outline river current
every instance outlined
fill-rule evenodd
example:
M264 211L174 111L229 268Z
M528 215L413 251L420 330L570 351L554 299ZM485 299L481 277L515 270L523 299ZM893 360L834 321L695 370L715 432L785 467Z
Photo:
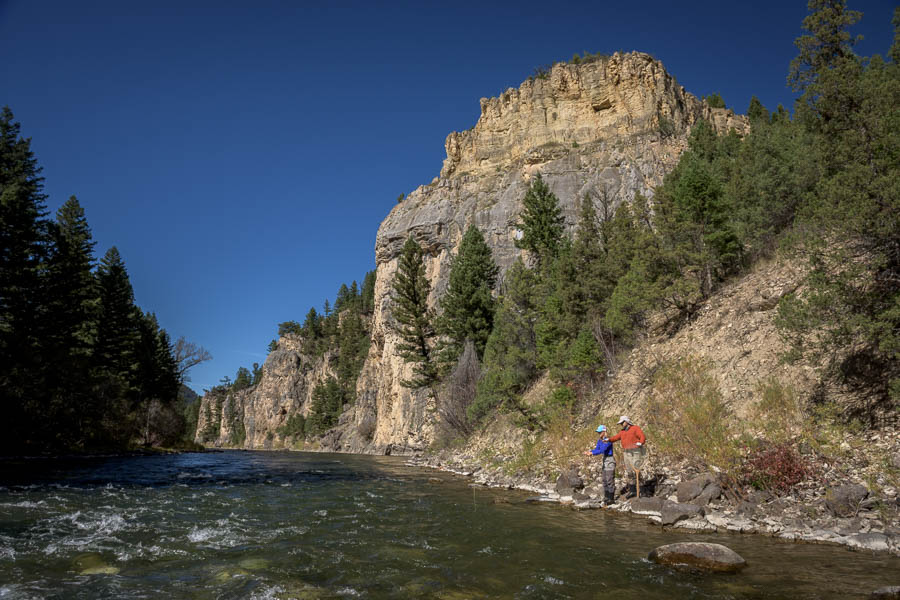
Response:
M878 587L900 584L900 558L827 546L795 544L757 536L666 533L638 518L604 511L577 512L558 505L525 503L528 494L472 487L467 479L406 465L401 458L323 454L232 452L102 458L0 461L0 597L4 599L49 598L446 598L720 598L862 598ZM655 546L685 540L726 543L750 563L745 572L735 575L705 575L676 571L647 562L646 556Z

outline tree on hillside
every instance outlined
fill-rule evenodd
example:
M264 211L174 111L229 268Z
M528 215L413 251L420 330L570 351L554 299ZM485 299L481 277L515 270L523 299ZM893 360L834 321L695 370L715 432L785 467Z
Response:
M483 356L485 345L493 325L494 301L492 294L498 275L498 269L492 258L491 250L479 229L471 224L463 236L457 254L451 261L447 290L440 302L442 313L437 321L437 331L445 338L442 345L440 362L448 368L455 364L467 339L473 340L479 359Z
M539 173L529 187L523 200L524 206L519 227L522 232L521 238L516 241L516 246L534 253L539 263L547 263L557 254L564 236L564 222L557 197L552 193Z
M399 258L397 270L392 281L392 315L396 323L391 327L401 340L397 347L398 353L405 362L412 365L413 375L411 379L401 381L402 386L414 389L431 386L437 378L437 366L432 355L432 344L435 336L433 311L428 307L428 297L430 293L430 285L425 275L424 252L411 235L404 245Z
M250 387L253 382L253 377L250 371L246 367L240 366L236 374L232 388L233 391L239 391Z
M803 26L810 32L797 40L799 54L792 64L789 80L802 95L797 104L797 120L813 139L821 174L807 203L800 209L798 235L802 255L807 257L812 271L806 280L807 290L801 295L786 296L779 308L780 325L794 337L796 351L813 348L830 357L828 363L846 379L900 401L900 258L900 120L896 113L900 100L900 65L877 56L864 60L852 52L854 42L847 29L861 17L859 12L847 10L843 1L813 0ZM895 37L890 56L900 55L900 8L894 13Z
M478 383L475 402L468 408L468 415L476 422L497 407L507 407L524 410L518 400L537 375L538 354L534 328L538 318L538 307L536 303L537 274L524 266L521 260L517 260L506 273L503 292L500 299L492 330L486 344L481 378Z

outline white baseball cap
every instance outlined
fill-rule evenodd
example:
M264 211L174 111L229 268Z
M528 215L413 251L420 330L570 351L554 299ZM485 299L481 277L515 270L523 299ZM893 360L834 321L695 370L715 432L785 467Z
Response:
M623 415L622 417L621 415L617 423L618 424L626 423L627 421L630 425L631 421L628 417Z

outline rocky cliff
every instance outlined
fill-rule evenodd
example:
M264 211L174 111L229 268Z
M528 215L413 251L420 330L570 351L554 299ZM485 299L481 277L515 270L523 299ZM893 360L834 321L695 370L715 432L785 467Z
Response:
M685 150L688 131L699 119L706 119L722 134L732 128L745 132L748 121L728 110L710 108L680 86L659 61L644 53L627 53L580 65L556 64L544 79L532 79L496 98L481 99L481 117L471 130L451 133L446 140L447 155L439 178L415 190L392 210L380 227L376 239L376 307L373 324L373 342L363 374L359 380L356 420L374 414L376 423L370 450L383 448L420 449L432 441L433 429L427 395L403 388L399 382L411 375L396 351L397 338L391 333L390 288L401 246L412 234L427 252L427 271L435 299L445 290L450 259L465 229L474 223L484 234L502 271L513 263L520 252L514 244L522 201L532 178L539 172L559 199L568 225L574 227L580 202L586 195L604 196L615 205L632 200L636 192L649 196Z
M440 173L433 181L414 190L392 210L378 229L375 249L377 272L371 348L357 384L357 403L341 417L340 426L322 443L329 449L355 452L405 452L425 448L434 437L433 406L426 393L403 388L399 383L411 373L397 353L397 339L391 330L390 288L401 246L411 234L427 252L427 270L434 302L445 290L450 261L465 229L473 223L482 231L502 272L521 254L514 244L523 198L532 178L539 172L559 199L567 224L573 228L581 200L588 194L596 200L604 197L614 205L632 200L637 192L649 196L686 148L688 131L700 118L709 121L719 133L747 128L747 119L728 110L711 108L684 90L657 60L646 54L636 52L601 58L582 64L556 64L545 76L533 78L495 98L481 100L481 117L470 131L450 133L445 143L447 155ZM308 413L311 388L327 374L327 361L307 361L294 341L281 339L278 350L267 358L261 385L228 398L218 412L207 397L200 411L222 422L217 444L226 445L237 439L225 421L239 415L246 432L243 447L262 448L282 443L276 431L292 412Z
M309 414L313 389L317 383L335 375L329 365L328 355L317 357L304 351L301 338L294 335L285 335L278 340L277 348L269 354L263 366L263 375L259 385L235 392L208 392L202 399L195 440L208 446L268 449L283 447L287 441L283 429L291 415L299 414L305 417Z

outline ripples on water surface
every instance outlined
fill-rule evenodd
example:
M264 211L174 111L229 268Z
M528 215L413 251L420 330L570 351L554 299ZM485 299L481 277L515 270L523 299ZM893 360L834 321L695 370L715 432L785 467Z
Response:
M575 512L561 506L524 504L525 494L472 488L465 479L405 466L400 458L294 453L228 452L58 461L36 460L0 462L0 598L410 598L593 598L613 593L616 598L768 598L863 597L877 587L900 583L900 558L851 552L841 548L784 543L762 537L666 534L636 518L597 511ZM655 546L682 540L707 540L725 543L743 555L751 565L739 576L705 576L676 572L647 562L644 557Z

